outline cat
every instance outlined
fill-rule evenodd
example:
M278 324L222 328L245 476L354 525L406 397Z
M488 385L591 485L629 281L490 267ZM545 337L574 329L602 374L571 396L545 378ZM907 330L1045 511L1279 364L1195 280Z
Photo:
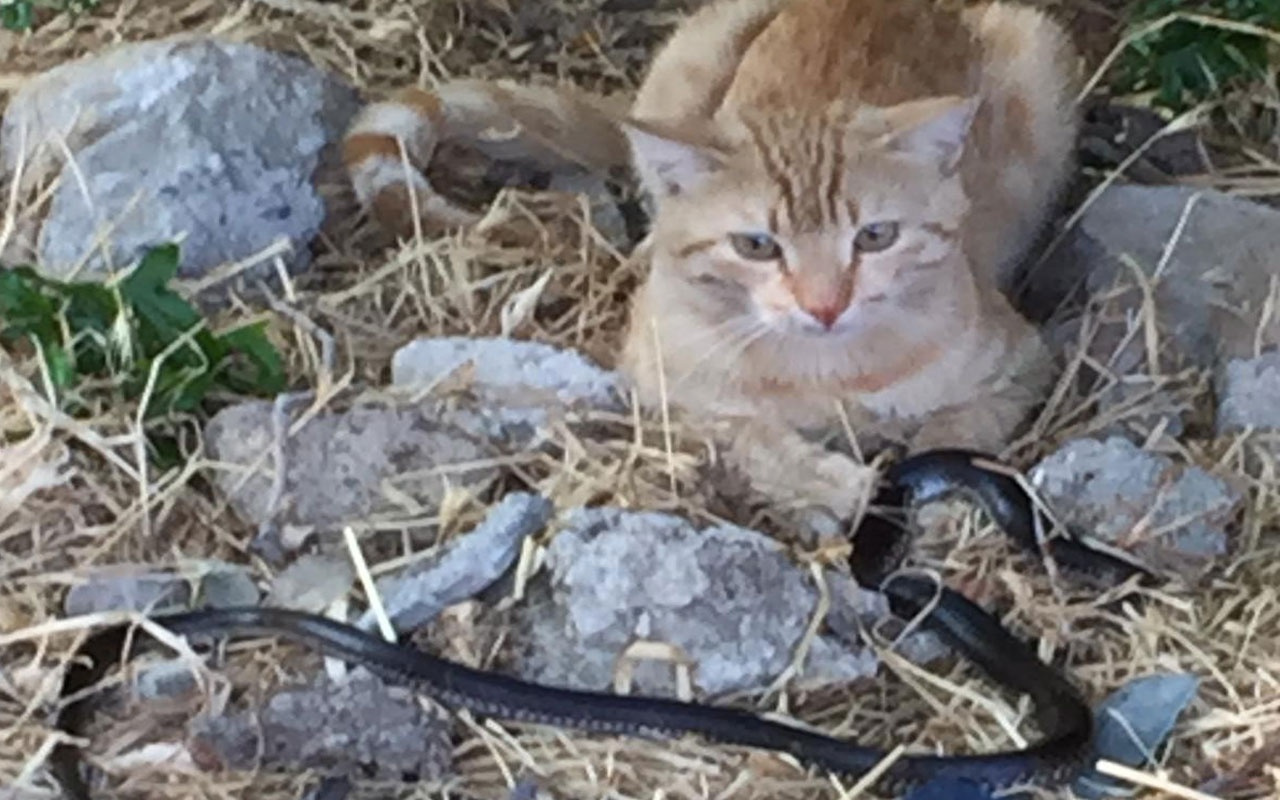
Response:
M1008 444L1053 380L1052 361L1037 330L1012 307L1005 294L1070 175L1076 132L1076 53L1064 30L1042 11L1001 1L952 11L925 0L714 0L684 20L657 53L627 115L613 118L597 103L552 90L478 84L419 95L416 115L373 106L352 131L355 137L392 133L410 144L458 132L469 137L498 120L529 133L537 157L600 166L629 160L655 207L651 231L636 252L649 263L648 277L634 298L619 365L646 407L668 404L715 431L753 486L778 502L824 508L844 519L856 512L871 476L867 466L816 441L844 425L900 440L913 451L955 445L996 452ZM406 172L384 142L382 169L348 158L357 189L375 211L381 195L398 212L377 214L404 228L409 185L434 197L421 175Z

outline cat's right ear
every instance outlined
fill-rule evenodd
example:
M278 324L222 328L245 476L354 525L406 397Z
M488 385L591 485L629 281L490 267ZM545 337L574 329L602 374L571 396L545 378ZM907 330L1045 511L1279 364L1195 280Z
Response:
M682 134L659 129L650 124L627 120L620 124L630 144L634 166L642 184L649 193L659 198L673 196L693 190L723 165L724 155L713 146Z

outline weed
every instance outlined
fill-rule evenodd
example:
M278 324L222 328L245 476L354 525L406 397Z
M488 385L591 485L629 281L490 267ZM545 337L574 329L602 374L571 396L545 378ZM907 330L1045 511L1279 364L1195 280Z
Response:
M1134 9L1131 26L1136 30L1177 14L1194 12L1195 18L1179 17L1133 41L1121 60L1114 88L1121 92L1153 92L1154 104L1177 111L1184 110L1241 83L1264 79L1270 69L1271 45L1267 37L1244 29L1250 27L1280 31L1280 0L1208 0L1192 3L1181 0L1141 0Z
M43 277L28 267L0 271L0 345L35 347L42 356L60 404L74 413L84 407L79 388L107 386L127 400L135 400L150 392L145 417L196 411L214 388L241 394L272 395L284 389L285 375L281 356L266 336L262 323L252 323L219 333L208 331L198 311L167 286L178 270L178 247L169 244L150 250L133 270L110 282L65 282Z
M65 11L74 14L82 13L97 6L100 0L0 0L0 27L14 31L27 31L33 27L35 20L35 12L38 7L49 8L60 12Z

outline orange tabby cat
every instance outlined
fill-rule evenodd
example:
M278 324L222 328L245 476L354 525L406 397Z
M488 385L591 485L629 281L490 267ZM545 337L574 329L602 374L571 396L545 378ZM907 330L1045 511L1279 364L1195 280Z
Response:
M1052 378L1046 351L1034 328L1013 310L1002 293L1068 175L1075 135L1073 52L1061 29L1036 9L1000 3L947 12L925 0L718 0L686 19L656 57L622 128L638 175L656 203L653 230L640 251L651 262L650 276L636 298L621 364L646 406L668 403L717 427L756 487L779 499L823 506L844 517L853 511L869 473L851 459L811 443L799 433L837 430L844 413L859 427L903 437L916 449L955 444L997 451L1008 441ZM534 135L535 142L560 142L556 158L579 147L597 165L621 158L600 107L548 91L545 103L512 103L473 83L465 102ZM350 160L365 197L408 192L404 181ZM395 116L386 105L367 114L355 131L367 139L381 113L384 130L413 139L411 115ZM465 115L443 110L437 94L418 110L437 138Z

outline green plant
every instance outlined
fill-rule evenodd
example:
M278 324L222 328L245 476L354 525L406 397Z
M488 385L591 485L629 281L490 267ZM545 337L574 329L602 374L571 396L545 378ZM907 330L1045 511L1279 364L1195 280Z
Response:
M41 276L28 267L0 271L0 345L13 346L25 343L39 350L61 402L73 408L80 404L73 390L86 384L105 384L128 400L148 395L146 417L197 410L214 388L241 394L271 395L286 388L282 358L266 336L263 323L253 323L218 333L208 331L198 311L168 287L178 268L178 247L168 244L148 251L136 268L119 279L106 282L62 282Z
M1265 34L1273 30L1280 38L1280 0L1140 0L1133 11L1131 31L1154 28L1132 41L1120 60L1116 88L1123 92L1153 92L1155 104L1177 111L1184 110L1236 84L1263 78L1270 69L1271 48L1275 42Z
M81 13L96 7L100 0L0 0L0 27L14 31L28 31L34 26L36 7L50 8L58 11L68 11L74 14Z

